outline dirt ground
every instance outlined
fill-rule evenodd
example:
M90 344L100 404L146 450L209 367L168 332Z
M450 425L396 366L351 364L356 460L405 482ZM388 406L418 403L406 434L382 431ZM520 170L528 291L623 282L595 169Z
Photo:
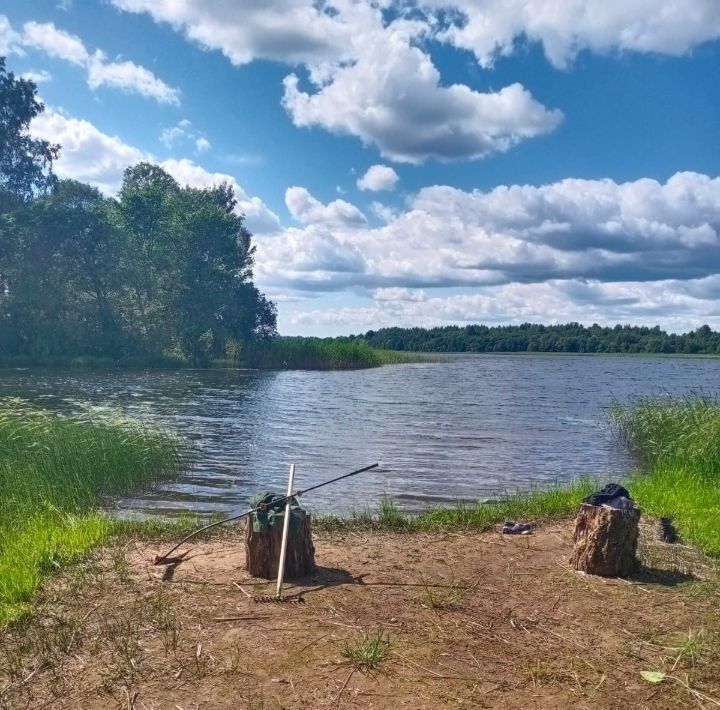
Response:
M187 560L173 569L151 566L158 544L136 543L99 552L94 559L54 579L42 593L40 610L28 626L0 633L0 708L203 710L218 708L696 708L720 707L720 594L715 571L689 548L655 542L652 528L642 530L643 573L631 581L584 576L569 569L572 521L539 528L532 535L343 533L315 535L317 573L288 585L286 603L263 603L252 598L273 592L273 587L246 576L241 532L196 544ZM644 670L667 674L655 685L641 676Z

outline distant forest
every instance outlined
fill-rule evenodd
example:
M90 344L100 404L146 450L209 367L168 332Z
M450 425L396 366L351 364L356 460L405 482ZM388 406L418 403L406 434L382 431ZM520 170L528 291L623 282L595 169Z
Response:
M474 325L437 327L429 329L392 327L369 331L362 335L350 336L347 340L362 340L374 347L401 351L430 352L554 352L577 353L655 353L678 354L720 354L720 332L716 332L706 325L685 334L669 334L658 327L619 325L613 327L587 326L576 323L557 325L542 325L526 323L521 325L497 326Z

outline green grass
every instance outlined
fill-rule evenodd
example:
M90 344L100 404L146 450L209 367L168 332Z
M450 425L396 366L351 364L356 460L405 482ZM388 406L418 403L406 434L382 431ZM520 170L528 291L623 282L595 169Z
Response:
M425 512L418 516L416 524L418 529L430 531L449 529L473 530L478 531L486 530L502 522L522 520L526 522L543 521L563 518L576 513L581 499L597 489L597 483L585 478L565 484L557 484L547 489L535 488L529 491L509 494L499 500L485 503L461 504L452 509L439 508Z
M626 407L616 403L610 407L610 416L619 438L650 467L665 467L684 468L693 475L709 480L720 481L720 399L698 395L691 395L683 398L641 398Z
M176 475L183 465L181 442L167 433L151 431L121 420L105 421L65 416L32 409L15 400L2 400L0 404L0 622L16 619L28 613L30 599L45 574L85 554L93 547L124 526L96 512L102 498L143 488L160 479Z
M386 498L382 499L376 513L368 511L354 513L347 517L319 516L313 519L314 528L327 532L341 532L345 530L380 530L401 532L484 531L508 520L543 521L563 518L576 513L581 499L597 489L598 483L590 479L580 479L567 484L557 484L547 489L536 488L530 491L510 493L493 502L459 503L454 508L434 508L416 515L406 514L399 510L392 500Z
M376 668L387 656L391 649L389 637L380 627L374 630L365 632L361 638L352 640L346 640L343 644L341 654L358 670L371 670Z
M633 476L630 482L631 492L643 508L655 515L672 518L682 538L697 545L710 555L720 557L720 401L716 398L694 395L682 398L641 399L627 406L614 405L611 409L611 418L619 437L643 462L645 470Z

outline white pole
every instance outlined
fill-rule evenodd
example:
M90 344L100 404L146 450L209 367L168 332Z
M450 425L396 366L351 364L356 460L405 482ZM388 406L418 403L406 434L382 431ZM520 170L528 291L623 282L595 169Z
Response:
M287 543L291 510L291 498L288 498L285 509L281 547L278 572L276 596L279 600L282 596L282 586L283 582ZM287 492L287 496L291 496L293 489L295 469L295 465L291 463L289 471L288 485Z

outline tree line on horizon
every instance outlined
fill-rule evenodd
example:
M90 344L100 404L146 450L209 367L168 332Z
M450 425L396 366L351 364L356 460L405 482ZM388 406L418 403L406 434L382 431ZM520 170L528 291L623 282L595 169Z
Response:
M204 189L183 187L157 164L141 163L126 170L118 197L107 197L91 185L55 177L52 167L62 147L30 136L29 122L44 110L34 83L6 71L4 58L0 57L0 358L23 358L33 361L82 356L113 359L176 357L191 364L206 364L216 358L238 357L238 352L276 334L276 308L253 284L254 247L242 215L237 214L233 190L227 183Z
M677 354L720 354L720 333L705 325L684 334L668 333L658 327L616 325L611 327L587 326L577 323L550 325L525 323L520 325L489 326L485 325L449 326L429 328L412 327L408 328L390 327L350 336L348 340L362 340L373 347L401 351L424 352L550 352L573 353L654 353Z

